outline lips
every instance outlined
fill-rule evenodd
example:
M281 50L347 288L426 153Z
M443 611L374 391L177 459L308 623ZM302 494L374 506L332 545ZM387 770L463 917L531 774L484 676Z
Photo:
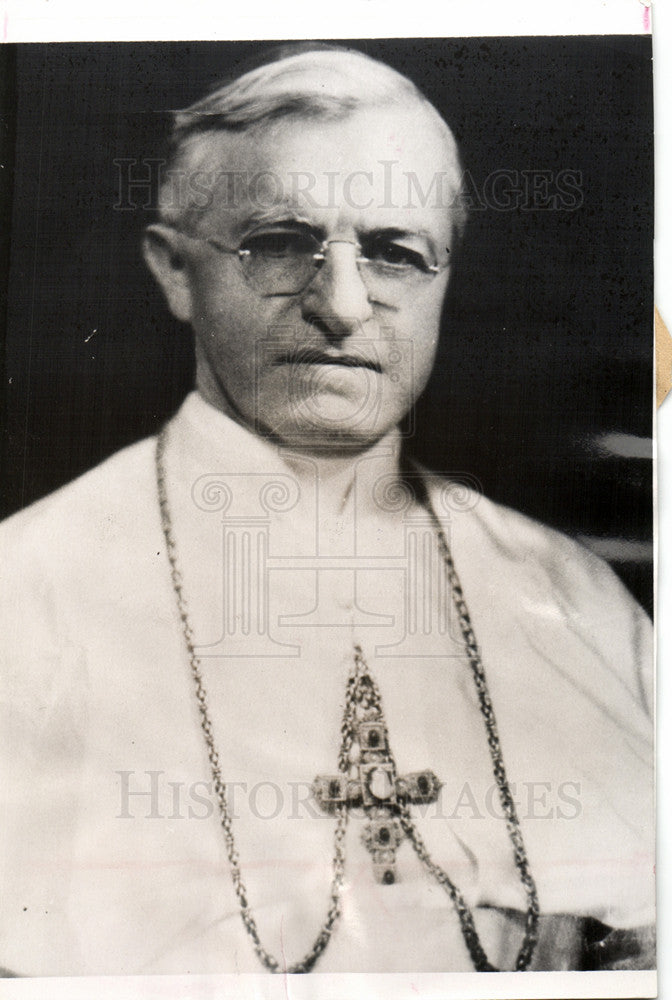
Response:
M348 368L362 368L381 373L383 369L377 360L350 354L331 353L319 349L307 348L302 348L282 354L275 362L276 365L336 365Z

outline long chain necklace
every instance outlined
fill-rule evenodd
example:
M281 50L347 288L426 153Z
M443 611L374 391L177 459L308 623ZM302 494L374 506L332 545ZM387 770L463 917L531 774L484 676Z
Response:
M362 742L362 725L374 728L382 737L382 744L376 743L371 766L385 772L379 761L383 750L393 789L394 817L389 808L367 810L369 820L364 839L374 858L374 869L382 882L393 881L393 851L404 831L423 866L448 895L458 916L461 932L476 971L496 971L482 947L470 907L444 870L432 859L411 817L410 802L431 800L441 785L430 771L406 777L402 794L387 736L380 693L364 659L361 647L355 646L353 670L348 680L338 767L346 783L351 764L350 753L355 738ZM167 494L164 458L167 433L165 427L158 437L155 455L159 506L173 586L192 675L234 889L238 900L242 920L259 960L270 973L309 973L327 946L341 912L340 898L345 869L345 839L351 798L339 787L322 784L339 779L318 777L313 787L319 802L336 815L332 879L328 912L312 947L301 960L289 966L281 963L264 948L250 907L240 865L221 767L207 702L207 695L183 589ZM515 972L528 969L536 945L539 914L538 896L528 861L515 805L508 782L494 712L473 627L448 542L426 491L419 498L433 524L454 607L457 613L466 655L469 661L486 730L493 771L518 873L527 899L524 937L515 962ZM419 782L420 798L414 798L408 791L409 778ZM381 842L381 830L386 831L385 842Z

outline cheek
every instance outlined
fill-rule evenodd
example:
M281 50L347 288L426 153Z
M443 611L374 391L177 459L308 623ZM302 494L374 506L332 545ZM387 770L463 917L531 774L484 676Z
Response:
M252 300L248 288L238 289L232 286L225 294L217 288L205 287L196 298L193 323L196 335L210 357L230 367L228 372L221 372L233 376L247 374L248 378L256 369L257 361L263 354L264 343L268 338L273 320L265 315L264 302L257 297Z
M422 391L431 372L434 364L438 342L438 329L434 330L431 337L424 335L417 340L415 353L418 376L421 383L418 391Z
M411 351L413 380L418 383L417 387L411 387L412 391L418 392L422 390L432 369L439 339L439 328L441 312L441 302L424 304L420 303L409 316L404 328L400 333L400 339L408 339Z

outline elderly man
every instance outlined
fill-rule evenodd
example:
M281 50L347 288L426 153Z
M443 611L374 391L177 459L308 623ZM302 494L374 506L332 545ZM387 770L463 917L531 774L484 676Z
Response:
M141 442L5 524L1 544L11 583L4 604L6 743L1 961L14 974L471 971L651 966L653 906L652 785L649 623L604 563L569 540L456 484L425 472L406 458L404 422L430 375L453 254L462 231L459 155L450 129L412 83L384 65L346 49L299 46L279 51L175 118L172 159L164 178L159 221L146 230L145 257L174 315L194 328L197 387L158 438Z

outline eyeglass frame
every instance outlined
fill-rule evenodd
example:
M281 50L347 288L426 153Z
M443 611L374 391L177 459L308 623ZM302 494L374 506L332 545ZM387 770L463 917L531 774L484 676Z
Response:
M362 248L358 241L342 239L327 239L321 242L311 233L306 233L319 249L311 257L316 266L314 273L302 287L294 292L276 293L280 295L289 296L303 294L319 272L321 265L326 259L326 252L331 244L342 244L354 246L361 254L354 259L357 264L374 264L373 260L368 257L361 255ZM192 241L207 244L219 252L236 257L241 263L252 255L252 251L241 246L237 248L228 247L216 237L205 237L195 236L173 225L172 229ZM427 264L418 273L432 279L450 266L450 260L442 264ZM246 273L241 265L242 276L248 285L258 291L254 283Z

